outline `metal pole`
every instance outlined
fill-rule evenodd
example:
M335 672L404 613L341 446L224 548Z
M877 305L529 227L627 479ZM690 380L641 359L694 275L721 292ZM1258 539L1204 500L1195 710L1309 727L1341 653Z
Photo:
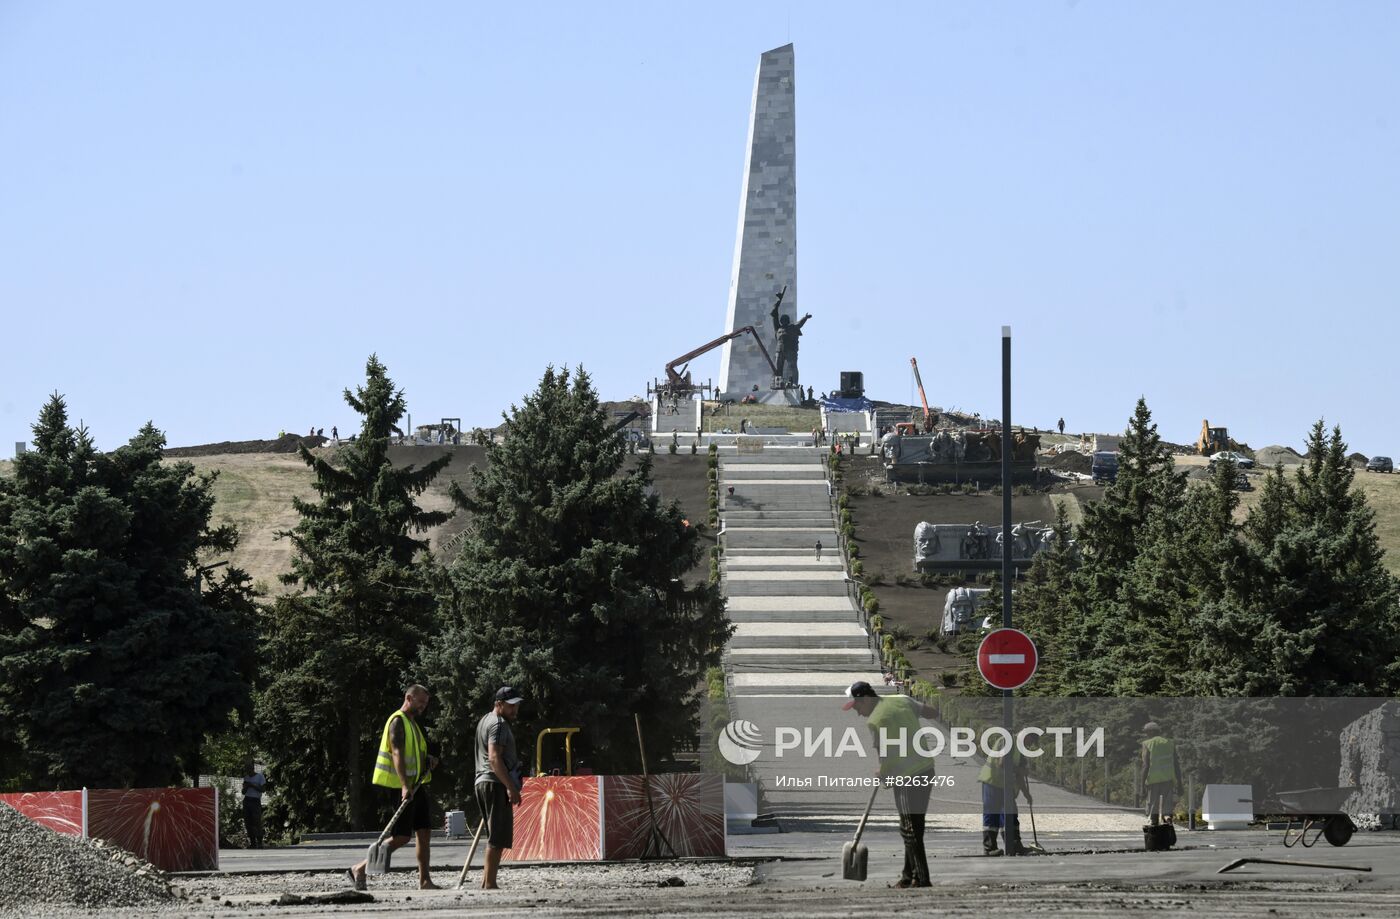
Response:
M1194 803L1194 775L1188 777L1187 801L1188 829L1192 830L1196 830L1196 821Z
M1002 326L1002 421L1001 444L1002 524L1002 565L1001 578L1002 600L1002 625L1006 628L1012 627L1012 550L1011 544L1012 508L1011 459L1011 341L1010 326ZM1012 749L1008 751L1003 776L1003 808L1002 823L1004 836L1009 841L1009 812L1014 811L1015 796L1019 781L1014 754L1014 735L1013 690L1003 690L1003 726L1013 738ZM1013 855L1008 846L1007 856Z

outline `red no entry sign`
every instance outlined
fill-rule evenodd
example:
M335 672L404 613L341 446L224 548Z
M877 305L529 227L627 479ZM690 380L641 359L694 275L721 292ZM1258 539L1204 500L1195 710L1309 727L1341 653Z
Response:
M1008 690L1019 688L1028 682L1037 668L1038 654L1035 646L1029 636L1019 630L1011 628L1002 628L991 631L980 643L977 658L978 668L984 679L992 686L999 689Z

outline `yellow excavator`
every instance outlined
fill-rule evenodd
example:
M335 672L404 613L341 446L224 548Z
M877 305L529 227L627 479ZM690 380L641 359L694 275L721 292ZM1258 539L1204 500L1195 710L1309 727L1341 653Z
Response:
M1197 454L1207 456L1220 452L1236 449L1236 444L1229 436L1227 427L1212 427L1207 420L1203 420L1201 432L1196 445Z

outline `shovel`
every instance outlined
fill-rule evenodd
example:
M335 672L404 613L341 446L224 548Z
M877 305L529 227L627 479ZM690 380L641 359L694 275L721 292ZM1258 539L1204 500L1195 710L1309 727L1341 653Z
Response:
M366 875L377 876L386 874L389 870L390 857L392 850L385 842L391 832L394 825L411 802L417 787L416 784L408 796L404 798L379 837L368 849L366 857Z
M483 831L485 822L485 817L483 816L480 821L467 856L462 870L456 885L456 889L462 889L465 884L469 869Z
M1027 803L1032 831L1033 842L1029 850L1036 854L1049 854L1045 848L1039 844L1036 829L1034 814L1033 804L1028 797Z
M872 793L856 830L854 839L843 846L842 857L842 875L844 879L864 882L867 876L868 849L860 843L860 838L880 787L877 783Z

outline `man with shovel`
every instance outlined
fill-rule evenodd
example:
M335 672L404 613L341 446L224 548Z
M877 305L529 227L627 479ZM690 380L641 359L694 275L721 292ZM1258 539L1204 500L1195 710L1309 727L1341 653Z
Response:
M1005 854L1016 856L1031 854L1031 850L1022 844L1016 799L1019 792L1030 805L1032 797L1027 776L1020 753L1013 748L1010 755L988 756L977 779L982 784L983 836L984 855L1001 856L1004 850L997 848L998 831L1005 837ZM1003 827L1003 813L1007 823Z
M868 682L858 680L847 689L844 710L854 710L867 719L875 748L880 757L879 777L885 785L892 787L905 851L904 863L900 878L894 886L900 888L930 887L931 883L924 842L926 814L936 770L932 758L921 754L915 735L922 727L920 719L935 717L935 711L913 698L904 696L887 696L882 699Z
M513 807L520 804L522 779L513 733L509 724L517 718L519 706L524 700L521 694L511 686L503 686L495 694L492 711L481 718L477 724L474 793L487 830L487 846L483 867L481 889L497 889L497 871L504 852L513 846Z
M426 786L431 780L431 771L438 763L438 758L429 755L426 737L418 721L426 710L429 700L428 690L418 683L406 688L402 707L390 715L384 726L372 780L373 784L387 789L394 807L398 808L406 802L391 830L387 848L391 852L407 844L416 835L415 851L421 889L437 889L429 874L429 852L431 833L430 802ZM368 859L358 863L347 872L356 890L365 890Z

